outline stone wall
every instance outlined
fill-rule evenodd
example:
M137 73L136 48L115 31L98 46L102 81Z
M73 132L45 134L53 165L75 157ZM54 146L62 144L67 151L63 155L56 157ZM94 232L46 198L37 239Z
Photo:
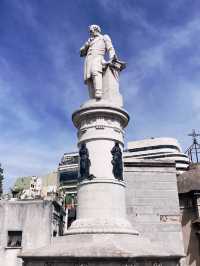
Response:
M148 238L153 241L160 243L170 252L170 250L177 251L177 253L183 252L183 247L181 227L179 206L176 176L175 163L154 161L136 160L131 159L130 162L127 158L125 161L125 179L127 183L127 188L126 197L128 218L136 230L138 230L141 235Z
M52 204L51 202L43 201L40 200L36 201L0 201L0 260L0 265L5 266L22 266L22 260L16 257L22 252L27 250L38 248L46 245L50 243L51 235L51 226ZM8 235L8 231L22 231L22 248L7 247Z
M184 245L186 256L186 265L195 266L199 266L200 264L200 233L199 235L200 230L199 219L197 219L197 211L194 198L193 199L192 194L188 193L189 194L182 194L180 197L181 212L182 218L181 220L182 226Z

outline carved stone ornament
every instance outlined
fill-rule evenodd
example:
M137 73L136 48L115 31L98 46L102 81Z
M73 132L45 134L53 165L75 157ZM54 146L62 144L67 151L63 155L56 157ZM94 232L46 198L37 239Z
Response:
M79 137L81 137L87 130L95 128L96 129L112 128L114 131L119 133L123 134L122 126L120 120L116 118L115 120L111 118L113 116L110 116L106 115L106 117L100 116L95 116L94 118L90 119L83 119L83 120L79 129Z
M122 154L121 150L119 146L119 142L118 144L117 141L111 151L112 156L112 160L111 162L113 166L113 174L116 179L123 181L123 167Z
M180 216L178 215L160 215L160 221L163 223L170 223L175 224L180 223Z

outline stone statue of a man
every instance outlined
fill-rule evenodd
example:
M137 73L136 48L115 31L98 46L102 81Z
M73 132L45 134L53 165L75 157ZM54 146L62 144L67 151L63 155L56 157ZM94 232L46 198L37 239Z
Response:
M107 35L102 35L101 32L101 28L97 25L93 25L89 26L90 37L88 40L80 50L80 56L82 57L86 57L85 59L84 70L84 81L88 86L90 99L91 98L101 99L102 97L102 75L104 64L105 66L107 62L103 59L107 51L108 52L109 58L109 62L111 62L116 58L115 51L112 44L110 37Z

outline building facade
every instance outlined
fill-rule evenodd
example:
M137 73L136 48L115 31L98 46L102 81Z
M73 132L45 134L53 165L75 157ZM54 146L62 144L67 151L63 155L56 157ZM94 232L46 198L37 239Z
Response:
M200 164L191 164L189 170L185 172L177 177L178 185L179 196L181 216L181 221L183 234L184 246L186 255L186 259L187 265L196 266L200 265Z
M128 158L158 160L165 160L163 161L169 160L173 161L177 164L176 165L177 174L181 173L187 170L189 166L189 160L187 156L183 153L181 148L180 145L176 139L172 138L167 138L161 137L163 138L155 138L147 139L136 141L129 142L127 146L127 150L125 150L124 154L124 158Z
M17 257L23 251L31 249L39 248L50 243L52 238L62 235L64 230L65 212L58 202L54 201L34 200L0 200L0 229L1 227L0 236L0 265L5 266L22 266L22 260Z
M11 190L13 199L14 198L23 199L43 199L45 200L52 199L52 197L56 196L58 187L58 176L56 171L54 171L50 173L43 176L34 176L18 177L12 189Z

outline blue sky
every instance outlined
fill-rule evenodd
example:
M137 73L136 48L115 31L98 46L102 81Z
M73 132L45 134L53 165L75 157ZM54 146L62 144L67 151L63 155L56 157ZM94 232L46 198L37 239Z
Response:
M173 137L178 139L184 149L192 142L187 135L193 128L199 129L200 113L200 4L199 0L176 0L172 1L158 0L98 0L58 0L0 0L0 112L0 160L5 170L5 188L10 187L17 176L42 175L57 168L58 163L64 152L76 150L76 131L71 122L71 115L88 97L87 89L83 83L82 76L83 61L79 56L79 48L88 37L88 24L99 24L102 28L103 32L111 36L118 55L121 59L127 62L128 66L121 76L121 91L124 97L125 107L130 114L131 120L127 129L126 141L152 137Z

